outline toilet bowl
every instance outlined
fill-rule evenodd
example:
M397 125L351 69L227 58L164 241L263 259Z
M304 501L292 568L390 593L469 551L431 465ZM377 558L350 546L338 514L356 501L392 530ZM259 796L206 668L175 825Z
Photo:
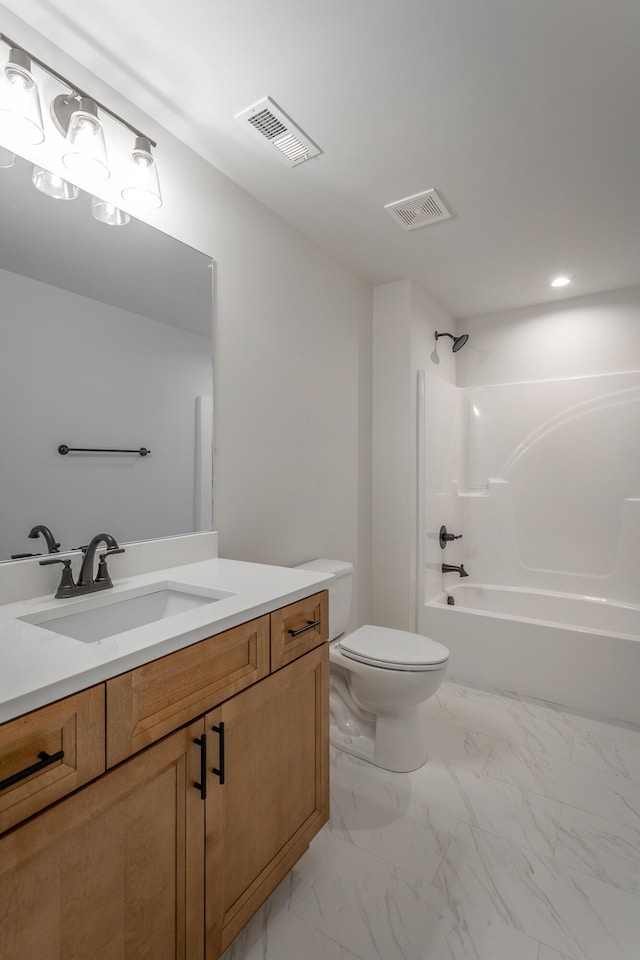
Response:
M426 637L405 631L365 624L350 634L344 634L350 607L353 568L351 564L323 559L301 564L302 568L331 573L335 576L329 587L329 626L331 685L330 706L330 740L336 748L391 771L406 772L422 767L427 758L419 711L419 706L436 692L446 672L449 652L445 646Z

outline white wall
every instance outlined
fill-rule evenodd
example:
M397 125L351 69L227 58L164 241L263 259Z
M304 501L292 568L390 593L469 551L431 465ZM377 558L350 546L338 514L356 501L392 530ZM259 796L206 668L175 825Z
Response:
M86 543L96 532L105 530L121 541L181 534L194 531L195 410L196 396L211 394L211 339L0 269L0 297L6 317L0 328L0 432L4 453L0 460L0 507L0 559L8 559L11 553L46 552L43 542L26 539L30 528L38 523L48 524L66 549ZM56 448L62 443L72 446L125 448L148 447L152 456L59 455Z
M474 316L459 322L457 333L470 332L470 340L458 354L458 385L469 386L594 375L639 369L640 365L640 288L636 287L579 298L566 298L559 302L485 315Z
M417 558L417 370L428 369L437 377L451 382L454 378L455 360L450 349L450 341L440 341L435 351L435 330L452 332L452 320L438 303L414 281L404 280L376 287L374 291L373 361L373 436L372 459L373 489L372 528L373 548L372 581L372 618L374 623L401 629L416 629Z
M3 30L149 133L158 141L157 154L165 205L147 221L216 259L218 283L214 338L215 418L214 525L219 532L221 556L288 565L322 555L353 561L357 571L353 620L360 623L368 616L370 555L370 426L371 293L368 286L336 263L226 177L56 48L51 41L33 32L8 11L3 11Z

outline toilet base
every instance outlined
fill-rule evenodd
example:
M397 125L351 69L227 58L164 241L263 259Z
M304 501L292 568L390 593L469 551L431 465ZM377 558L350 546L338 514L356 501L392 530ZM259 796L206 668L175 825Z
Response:
M335 748L392 772L410 772L418 769L426 763L427 757L426 746L423 741L419 712L417 706L388 715L380 713L364 729L361 723L357 732L340 730L332 718L330 729L330 742Z

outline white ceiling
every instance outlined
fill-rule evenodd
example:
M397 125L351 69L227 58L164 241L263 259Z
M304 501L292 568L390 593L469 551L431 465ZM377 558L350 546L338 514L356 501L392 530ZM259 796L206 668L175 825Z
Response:
M180 0L117 0L3 0L9 8L140 107L344 265L374 285L413 276L456 317L633 285L640 282L640 2L636 0L268 0ZM269 145L235 120L234 115L266 95L272 97L323 150L322 156L291 169ZM405 233L384 210L385 204L435 186L455 215L452 220ZM548 281L558 273L569 273L575 282L560 292L550 290Z

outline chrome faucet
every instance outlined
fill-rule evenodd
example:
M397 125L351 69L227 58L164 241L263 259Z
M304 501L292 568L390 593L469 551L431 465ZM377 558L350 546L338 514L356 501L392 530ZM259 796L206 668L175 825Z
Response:
M443 563L441 568L443 573L453 572L457 572L461 578L464 577L468 577L469 575L464 568L463 564L460 564L459 566Z
M90 593L113 587L113 584L107 566L107 557L113 554L125 552L124 548L120 548L116 540L111 535L102 533L95 536L86 547L81 548L84 555L77 583L74 582L71 567L71 560L67 558L51 558L40 561L40 565L63 564L63 568L61 580L55 595L56 598L67 598ZM93 573L96 551L100 543L105 543L107 550L99 554L99 561L98 570L94 580Z

